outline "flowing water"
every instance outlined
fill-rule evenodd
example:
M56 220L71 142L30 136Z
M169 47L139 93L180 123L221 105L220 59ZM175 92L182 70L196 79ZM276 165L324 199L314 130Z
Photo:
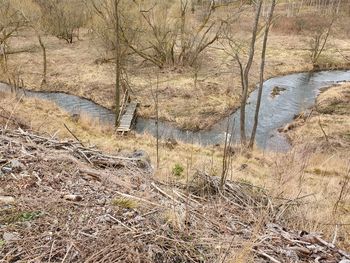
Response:
M300 73L271 78L264 83L259 120L256 137L256 143L260 148L277 151L286 151L290 148L290 144L285 136L277 131L278 128L283 126L292 121L294 116L309 108L314 105L316 97L322 88L328 87L337 83L346 81L350 81L350 71L323 71L314 73ZM206 145L219 144L225 142L228 120L229 119L230 127L228 136L232 136L236 142L239 137L239 110L215 124L211 129L196 132L183 130L179 129L169 122L160 121L158 126L159 128L159 136L164 139L171 138L185 142ZM93 118L97 118L103 123L114 123L115 118L114 113L110 110L89 100L72 95L59 92L45 92L25 91L26 96L34 97L47 100L54 102L70 114L87 114ZM250 134L253 124L257 94L257 89L250 94L246 108L246 128L247 134ZM135 129L137 133L146 133L155 135L157 126L155 120L138 118ZM280 94L273 97L271 93L276 86L283 89ZM10 91L10 86L0 83L0 91Z

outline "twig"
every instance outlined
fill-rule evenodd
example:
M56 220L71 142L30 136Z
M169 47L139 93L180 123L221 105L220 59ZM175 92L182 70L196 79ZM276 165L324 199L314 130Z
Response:
M338 224L337 226L336 224L334 233L332 243L334 246L336 243L338 231Z
M64 257L61 262L61 263L65 263L64 262L66 259L70 251L73 246L73 244L71 243Z
M266 253L259 250L257 251L256 252L256 253L264 257L265 257L274 263L282 263L271 256L267 254Z
M78 138L68 127L64 122L64 126L73 137L84 147L86 147L84 145Z
M84 158L85 159L92 165L93 165L93 164L90 159L86 156L84 152L78 149L77 150Z
M325 138L328 144L331 146L330 142L327 135L322 126L320 118L319 117L318 123Z
M153 181L151 184L151 186L163 195L173 201L178 204L182 203L180 202L173 197L168 194L158 187L158 185L157 187Z
M116 218L109 214L107 214L107 216L121 225L130 231L136 231L136 229L131 228Z
M53 240L50 251L48 262L49 263L51 262L51 260L53 249L55 242L55 240Z

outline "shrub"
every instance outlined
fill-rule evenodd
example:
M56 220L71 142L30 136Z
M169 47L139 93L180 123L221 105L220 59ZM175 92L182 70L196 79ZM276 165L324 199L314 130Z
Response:
M184 169L181 165L177 163L177 165L176 163L172 170L172 174L177 177L181 177L184 170Z
M85 7L84 2L80 0L39 0L35 0L41 9L43 15L42 19L42 23L47 32L49 32L53 35L60 39L64 39L68 43L73 43L73 37L76 36L78 37L77 32L86 22L87 18L87 12L84 7Z
M112 205L127 209L134 209L138 207L138 204L134 201L130 199L126 198L117 198L112 201Z

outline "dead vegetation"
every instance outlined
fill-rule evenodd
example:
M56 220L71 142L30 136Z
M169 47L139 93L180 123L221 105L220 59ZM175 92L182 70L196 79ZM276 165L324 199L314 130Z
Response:
M228 179L224 185L217 176L222 174L222 150L219 146L202 148L186 144L161 142L160 152L155 151L155 139L145 136L131 135L122 139L116 136L111 126L104 126L87 116L71 117L50 103L0 93L0 262L46 261L51 262L314 262L348 262L350 246L349 207L350 202L349 123L349 86L345 85L327 91L319 97L316 110L298 117L296 122L286 128L296 146L286 154L247 152L236 149L229 151L230 158L225 165L225 174ZM222 43L218 43L203 51L203 59L194 67L175 66L157 69L133 56L129 62L129 79L133 85L133 95L144 104L140 114L149 117L154 116L154 104L150 94L155 83L155 76L160 74L159 103L160 117L174 122L183 127L194 129L207 127L239 105L239 91L238 70L222 48ZM100 44L90 30L82 30L77 41L68 45L49 35L42 36L48 53L47 89L64 91L90 98L108 107L113 108L113 70L112 59L100 53ZM348 38L342 31L342 24L347 25L346 18L335 23L336 34L330 36L316 66L310 63L310 51L305 42L310 40L304 23L320 22L307 12L291 22L291 31L281 32L285 18L293 17L293 2L292 7L286 11L280 7L275 10L279 16L272 28L271 49L267 51L267 77L302 70L348 66ZM6 43L20 52L10 53L6 73L0 76L5 80L11 75L18 79L24 79L27 86L38 90L42 79L40 49L25 50L36 45L37 40L32 30L18 30ZM247 9L240 20L232 24L234 28L240 28L236 35L245 42L252 11ZM253 60L251 82L257 83L257 62ZM154 160L156 155L159 168L153 173L150 159ZM220 17L227 13L216 10L215 15ZM143 152L140 148L146 149L150 156ZM301 30L292 30L297 25Z
M317 185L317 189L321 189L319 194L324 195L315 198L323 201L317 205L312 209L314 215L310 215L305 211L303 217L313 218L315 224L328 221L330 225L332 221L337 225L348 224L348 220L347 215L349 211L349 177L350 161L349 156L350 142L349 138L350 124L349 114L350 110L349 105L349 83L342 83L324 90L318 97L315 107L297 116L295 120L284 128L294 145L293 150L298 155L304 156L305 160L293 159L293 163L285 169L293 169L302 164L299 170L303 170L305 174L300 176L300 180L303 182L301 187L311 189ZM349 245L349 237L345 237L345 245ZM348 229L344 232L350 233ZM288 160L283 163L287 164ZM296 180L294 183L298 184Z
M330 254L329 262L334 262L343 256L329 244L334 243L346 251L350 249L349 212L349 184L347 178L348 165L346 150L330 156L327 151L321 152L314 147L299 147L287 154L261 153L257 152L245 153L236 149L227 165L227 183L224 191L220 190L220 177L222 166L222 149L218 147L201 148L180 143L170 148L161 141L159 150L160 167L151 178L142 164L156 159L156 140L145 136L131 135L122 139L114 134L112 129L83 116L77 120L66 114L50 103L34 99L17 97L2 93L0 98L2 107L0 121L2 127L6 127L11 144L5 143L5 150L0 157L6 163L0 189L6 202L16 202L14 209L4 207L1 217L7 218L9 222L2 234L2 240L17 239L6 251L10 257L23 252L20 256L31 258L42 256L47 261L57 245L57 261L67 260L86 255L92 256L91 261L119 260L109 254L128 255L120 260L133 262L137 259L152 262L149 253L160 259L155 263L170 260L209 262L269 262L269 256L281 262L296 258L295 253L306 262L313 262L317 257ZM141 158L139 153L129 154L142 148L150 153L150 158L142 154L141 162L136 161L120 161L112 159L114 168L109 167L108 162L102 165L88 154L95 148L85 148L89 145L95 145L109 152L99 154L118 157ZM31 134L15 131L19 126L37 131L37 135L56 142L61 138L64 143L53 143L31 138ZM312 244L299 243L302 238L298 229L315 237ZM317 239L322 234L325 240L333 240L321 248ZM140 215L147 218L141 223L132 221ZM74 133L83 146L64 127L64 123ZM19 251L13 250L30 245L34 241L33 247ZM285 233L271 222L289 229ZM107 223L100 224L100 216L107 217ZM6 174L14 165L16 172ZM70 158L61 160L61 152ZM67 142L66 149L59 148ZM300 251L310 251L303 256ZM137 230L135 235L129 228ZM101 184L104 178L110 179ZM82 150L85 155L76 150Z
M274 223L277 214L281 218L288 210L286 205L297 200L277 203L260 188L244 183L228 181L220 191L220 180L199 171L187 184L165 184L152 179L150 172L138 159L131 156L106 155L95 149L83 147L79 143L70 141L58 141L55 137L47 138L21 130L8 130L1 128L0 152L1 166L0 188L1 202L1 225L0 252L3 262L25 262L35 260L57 262L238 262L313 262L318 259L324 262L338 262L342 259L350 259L349 255L323 239L317 233L297 232L285 229Z

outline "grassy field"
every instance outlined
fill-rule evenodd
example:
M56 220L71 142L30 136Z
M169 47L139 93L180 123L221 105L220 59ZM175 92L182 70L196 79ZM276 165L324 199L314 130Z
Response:
M131 95L141 103L139 114L143 117L150 118L155 117L155 108L152 94L156 89L156 79L159 74L159 113L161 119L174 122L177 126L187 129L206 129L239 107L241 91L238 66L234 59L227 53L227 43L221 39L203 53L200 59L198 69L175 67L167 68L160 70L133 56L127 65L128 77L133 91ZM22 32L10 41L10 46L13 51L26 50L30 48L31 52L22 52L9 55L9 72L0 76L1 80L6 81L15 75L23 79L26 87L37 90L43 89L53 91L62 91L91 99L96 102L109 108L113 108L114 102L114 63L95 63L99 60L106 58L105 52L100 42L89 31L81 29L80 39L72 44L67 44L63 41L47 35L43 40L47 48L48 72L47 85L40 87L42 67L42 60L41 51L33 32L27 30ZM268 45L265 78L290 73L311 70L310 49L309 43L312 35L312 28L304 31L297 26L302 22L306 29L308 24L315 23L312 16L299 15L302 18L287 18L285 8L281 7L276 10L276 20L272 28ZM326 68L330 68L349 64L347 58L350 54L350 44L349 37L345 31L347 18L338 21L318 62ZM248 41L250 35L249 31L252 18L252 9L242 14L240 21L232 23L232 28L239 28L234 36L241 41ZM250 76L251 91L258 81L259 57L259 43L256 57L254 61ZM225 17L230 10L222 10L219 16ZM195 73L198 70L197 82L195 80ZM242 54L243 62L246 55Z

